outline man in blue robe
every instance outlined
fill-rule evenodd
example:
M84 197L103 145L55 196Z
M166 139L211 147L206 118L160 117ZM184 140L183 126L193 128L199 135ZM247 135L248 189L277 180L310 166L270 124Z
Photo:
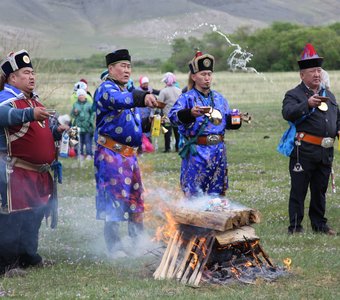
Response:
M119 229L119 222L128 221L128 235L135 239L143 229L143 219L144 203L142 197L143 188L136 154L138 148L141 144L142 130L141 118L138 107L155 107L157 104L155 96L146 91L134 90L128 91L126 87L131 74L131 58L127 49L120 49L106 55L106 61L108 69L108 75L106 79L98 88L95 94L96 120L95 140L97 145L94 160L97 193L96 200L97 219L105 220L104 235L107 247L110 252L119 249L120 244Z
M172 108L169 114L169 118L174 125L177 125L184 143L179 153L182 157L181 176L180 175L181 188L187 197L196 196L200 196L204 194L213 195L224 195L228 185L227 168L226 147L224 141L224 134L226 129L238 129L241 125L241 118L238 110L231 110L227 100L219 93L211 89L214 65L214 57L208 54L203 55L201 52L197 52L195 57L190 61L189 66L190 71L188 85L188 91L180 96Z

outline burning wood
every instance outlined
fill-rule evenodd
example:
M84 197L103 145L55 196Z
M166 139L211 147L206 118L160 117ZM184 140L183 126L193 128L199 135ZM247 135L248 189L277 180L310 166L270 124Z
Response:
M214 243L215 238L212 234L202 237L193 236L188 242L183 254L182 255L182 259L178 259L179 251L183 242L182 240L176 238L181 234L177 231L168 246L164 254L161 262L154 274L155 279L175 278L179 281L186 284L198 285L201 279L202 273L209 256L208 256Z
M247 283L252 283L259 277L269 280L273 280L284 274L285 270L273 265L268 256L261 247L259 237L255 234L255 230L248 224L260 222L260 214L256 210L240 206L232 208L224 202L219 202L218 208L214 207L208 211L199 211L182 207L171 210L171 217L166 216L172 223L169 227L177 229L172 234L160 263L154 274L154 279L176 279L182 283L197 286L202 282L225 284L235 280Z

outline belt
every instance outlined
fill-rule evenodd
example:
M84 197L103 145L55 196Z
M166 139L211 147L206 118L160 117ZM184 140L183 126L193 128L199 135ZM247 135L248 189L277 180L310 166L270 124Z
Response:
M42 164L37 164L31 163L16 157L12 157L12 161L14 162L13 166L28 170L37 172L41 173L45 173L49 171L50 170L50 166L48 163Z
M311 144L318 145L324 148L328 148L333 147L334 143L334 139L330 137L322 137L316 136L302 132L298 132L296 135L297 140L299 141L303 141Z
M98 144L102 145L102 146L120 154L124 156L132 156L137 154L137 152L138 148L131 147L117 142L110 138L111 137L99 135L98 138Z
M218 134L210 134L212 135L202 136L198 136L197 140L197 144L200 145L215 145L221 142L223 142L224 138L224 135Z

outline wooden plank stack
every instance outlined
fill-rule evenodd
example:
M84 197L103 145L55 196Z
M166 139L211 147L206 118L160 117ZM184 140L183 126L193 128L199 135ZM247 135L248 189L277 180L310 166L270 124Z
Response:
M251 241L260 239L255 234L255 230L249 225L252 223L260 223L260 215L258 211L248 208L236 209L216 212L208 211L199 211L186 208L176 208L171 211L173 220L179 224L184 224L209 229L203 235L193 234L190 239L184 240L183 237L184 233L177 229L170 240L164 253L160 264L153 275L155 279L170 279L174 278L182 283L195 286L199 285L204 269L212 250L214 244L224 245L247 240Z

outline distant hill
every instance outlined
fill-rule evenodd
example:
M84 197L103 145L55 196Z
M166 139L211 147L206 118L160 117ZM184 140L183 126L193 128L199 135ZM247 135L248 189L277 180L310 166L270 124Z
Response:
M129 47L135 59L154 58L167 58L171 52L171 41L176 37L198 36L212 29L212 25L216 25L221 32L230 33L241 26L247 26L253 29L266 27L274 21L286 21L308 25L322 25L340 21L340 6L338 0L321 1L317 0L288 0L284 1L270 0L174 0L170 1L162 0L127 0L123 1L113 0L103 0L99 1L87 0L1 0L0 19L0 51L1 57L10 50L20 48L25 48L31 51L35 56L59 58L78 58L87 57L95 53L101 52L105 53L119 47Z

